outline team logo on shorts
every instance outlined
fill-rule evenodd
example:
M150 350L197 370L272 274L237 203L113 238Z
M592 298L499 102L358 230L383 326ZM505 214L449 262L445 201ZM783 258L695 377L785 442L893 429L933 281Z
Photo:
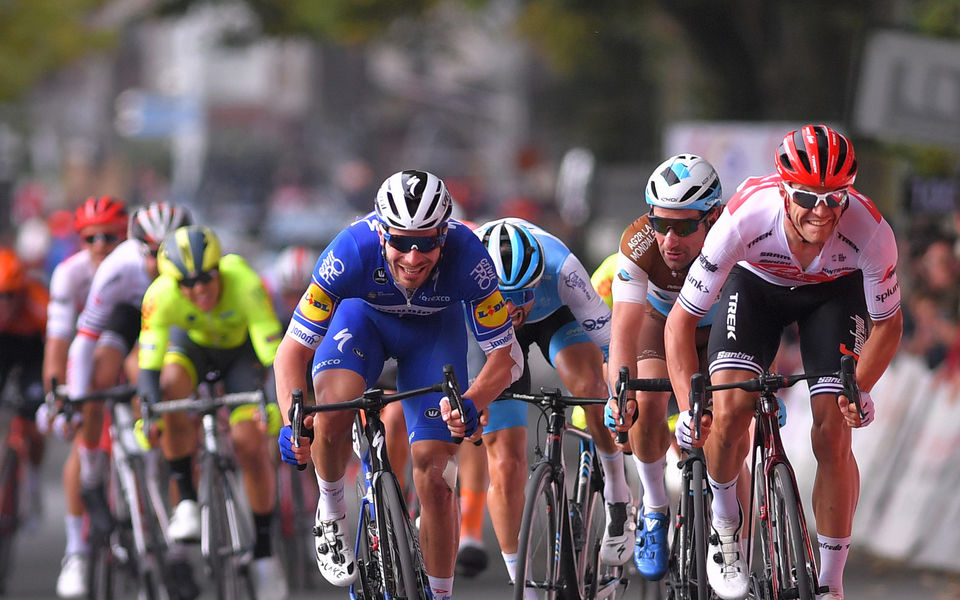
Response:
M313 322L321 322L326 320L330 317L332 306L332 301L326 292L315 283L311 283L301 300L299 304L299 308L304 317Z
M500 293L499 289L497 289L479 304L475 310L475 316L478 322L483 326L490 329L496 328L504 324L507 320L509 316L507 311L505 302Z
M424 413L425 417L432 419L436 419L441 417L441 413L439 408L428 408Z

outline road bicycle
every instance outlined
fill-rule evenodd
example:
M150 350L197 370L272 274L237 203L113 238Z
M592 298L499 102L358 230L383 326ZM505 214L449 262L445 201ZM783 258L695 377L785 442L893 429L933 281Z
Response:
M316 563L313 557L314 549L313 523L315 508L319 495L315 478L312 473L301 472L278 465L276 472L277 478L277 497L275 527L275 539L278 556L284 565L289 590L306 590L315 588Z
M261 418L266 422L266 399L262 390L222 394L212 392L217 375L207 376L206 385L199 386L197 397L171 400L144 405L145 422L150 421L158 415L180 412L192 413L200 416L202 428L199 493L201 524L201 551L219 600L231 600L239 598L255 598L254 586L249 566L252 556L252 515L228 445L221 437L229 439L224 430L229 426L219 418L220 408L256 404L261 407ZM149 430L146 423L143 430Z
M752 462L754 466L750 514L758 516L751 518L749 539L752 547L754 520L759 519L759 531L761 564L752 578L753 597L763 600L797 599L812 600L829 590L818 583L818 571L807 529L795 474L784 449L780 435L778 391L802 381L824 378L840 379L846 397L853 400L860 415L864 417L855 376L855 362L852 356L844 355L839 371L811 374L782 375L765 372L755 378L728 384L708 385L701 379L692 379L691 399L696 395L702 403L707 392L736 388L757 393ZM752 548L746 554L752 558Z
M423 561L418 534L412 523L402 490L390 466L385 447L385 429L379 414L387 404L429 393L442 392L447 396L453 410L463 411L462 399L453 369L448 365L444 367L444 380L429 387L387 394L381 389L375 388L352 400L329 404L304 406L302 390L294 389L289 415L294 444L298 445L303 432L303 418L308 414L346 410L358 410L353 427L354 451L360 459L362 467L358 476L357 489L360 503L355 550L358 572L358 579L350 588L350 597L355 600L392 599L428 599L432 597Z
M603 474L590 434L566 423L566 410L575 406L606 405L607 398L586 398L563 395L558 389L542 390L539 394L503 393L500 398L520 400L538 407L546 424L545 450L538 437L534 450L537 459L525 487L525 498L520 531L514 594L515 600L523 600L527 589L534 589L539 597L549 599L575 600L613 598L619 587L626 585L622 567L607 567L601 564L599 554L605 526L605 508L602 496ZM572 494L568 494L562 441L567 434L575 437L579 443L578 464ZM623 370L619 386L633 385L632 389L648 391L670 391L669 380L628 380Z
M89 536L90 545L87 580L88 598L101 599L134 595L141 600L175 600L182 596L191 597L195 591L184 585L183 562L170 559L170 544L166 532L168 521L167 506L158 473L160 462L156 452L143 449L135 438L132 402L136 394L135 386L123 384L78 397L67 397L65 386L57 386L54 380L52 402L58 403L69 419L78 406L90 402L104 402L109 418L110 458L106 497L112 526L106 531L91 525Z
M7 581L12 569L14 541L22 519L21 497L23 493L24 473L29 460L30 446L27 434L28 423L26 418L19 413L22 401L17 393L12 391L20 387L14 383L19 377L19 369L17 373L11 371L10 376L0 395L0 595L5 594Z
M706 571L707 550L707 534L710 522L709 509L711 500L710 489L706 481L706 466L702 449L695 448L690 450L683 449L684 456L678 464L681 474L680 496L678 501L667 571L666 582L669 600L709 600L714 597L708 583ZM694 428L694 439L700 439L700 424L705 407L703 395L691 393L690 415ZM704 385L702 373L693 375L693 389L700 389Z

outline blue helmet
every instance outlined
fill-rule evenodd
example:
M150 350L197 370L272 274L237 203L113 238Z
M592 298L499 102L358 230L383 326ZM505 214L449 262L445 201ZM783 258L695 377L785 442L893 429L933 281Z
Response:
M701 157L690 154L679 154L668 159L659 165L650 176L645 191L645 197L647 205L673 209L692 209L705 212L722 203L722 190L719 177L711 164Z
M544 252L540 243L530 231L518 222L504 219L484 223L474 232L482 241L493 261L498 277L501 290L506 292L537 287L544 273Z

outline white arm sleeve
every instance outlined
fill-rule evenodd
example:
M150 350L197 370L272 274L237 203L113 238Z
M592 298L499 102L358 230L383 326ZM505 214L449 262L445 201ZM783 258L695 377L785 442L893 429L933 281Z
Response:
M47 336L59 339L70 340L74 335L77 316L77 311L67 271L61 262L61 266L55 269L52 275L50 285L50 299L47 310Z
M642 303L646 302L648 283L648 274L620 251L617 260L617 272L614 276L612 284L612 291L614 302Z
M96 344L96 338L87 335L79 334L74 337L69 347L67 363L66 380L69 397L77 397L87 394L90 390L94 366L93 354Z

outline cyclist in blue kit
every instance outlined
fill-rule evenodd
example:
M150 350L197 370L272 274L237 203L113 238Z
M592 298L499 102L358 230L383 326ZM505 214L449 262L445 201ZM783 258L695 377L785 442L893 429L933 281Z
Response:
M491 260L480 240L464 224L450 218L453 203L443 181L428 172L408 170L389 176L376 195L375 211L344 229L319 256L311 282L295 312L279 348L274 365L279 403L286 421L292 389L304 387L304 371L311 359L313 383L318 405L355 399L376 382L386 358L397 358L399 391L431 385L440 379L443 365L452 363L459 381L466 382L467 331L464 325L464 303L468 311L467 324L487 355L487 363L464 394L464 415L459 415L440 394L431 394L403 402L411 450L415 485L421 502L420 541L434 599L451 598L458 532L457 447L451 436L474 437L479 434L478 415L522 372L523 360ZM358 575L352 543L346 537L346 505L343 492L345 471L351 452L351 412L340 411L307 416L304 427L315 432L315 440L302 436L299 449L292 446L290 425L283 428L278 441L285 462L304 464L312 455L320 489L315 528L318 567L326 579L335 585L348 586Z

